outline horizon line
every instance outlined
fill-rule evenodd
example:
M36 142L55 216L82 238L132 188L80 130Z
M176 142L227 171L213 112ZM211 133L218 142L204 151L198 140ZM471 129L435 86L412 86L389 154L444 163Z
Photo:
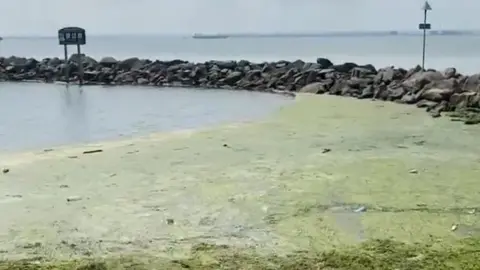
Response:
M211 32L181 33L165 33L167 34L158 33L97 33L89 35L91 37L105 37L146 36L169 37L192 37L193 34L204 35L233 36L231 37L242 36L305 36L328 35L344 35L367 34L410 34L421 33L421 30L416 30L410 29L408 30L367 30L345 31L334 31L312 32L259 32L219 32L215 33ZM432 29L427 32L449 32L462 34L480 34L480 29L442 29L434 30ZM56 34L52 35L10 35L0 36L3 38L13 39L28 38L57 38Z

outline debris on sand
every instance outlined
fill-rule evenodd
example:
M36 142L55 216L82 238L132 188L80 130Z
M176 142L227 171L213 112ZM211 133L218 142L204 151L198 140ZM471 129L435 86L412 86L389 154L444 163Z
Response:
M353 211L356 213L366 212L367 210L368 209L364 206L361 206Z
M87 150L83 152L83 154L87 154L100 153L104 151L101 149L96 149L94 150Z
M82 197L78 196L70 196L66 198L67 202L73 202L82 200Z

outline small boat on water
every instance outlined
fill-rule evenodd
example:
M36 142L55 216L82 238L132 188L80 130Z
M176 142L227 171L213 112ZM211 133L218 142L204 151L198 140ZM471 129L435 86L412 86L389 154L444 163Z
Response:
M228 35L214 34L202 34L196 33L191 36L195 39L223 39L228 38Z

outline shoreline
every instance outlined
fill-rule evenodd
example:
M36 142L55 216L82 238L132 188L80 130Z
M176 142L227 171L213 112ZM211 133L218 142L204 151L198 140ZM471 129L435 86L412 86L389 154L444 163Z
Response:
M379 69L369 64L361 65L354 63L335 64L325 58L318 58L316 62L305 62L301 60L254 63L246 60L236 61L209 61L202 63L196 63L180 60L164 61L133 58L118 60L112 57L105 57L97 61L89 56L82 56L84 85L103 85L107 86L128 85L214 89L243 90L284 94L293 96L297 93L328 94L363 99L383 100L412 105L423 108L433 117L439 117L445 112L451 112L457 121L462 121L467 124L480 124L480 76L475 74L471 75L463 75L458 73L455 68L448 68L442 72L431 69L424 71L418 66L408 69L389 67ZM77 84L80 70L77 64L79 57L75 54L70 57L66 66L60 58L48 58L37 60L32 58L10 57L0 57L0 81L13 82L23 82L30 81L51 83L65 81L65 67L69 70L69 80Z
M197 133L206 132L210 132L217 129L234 129L246 126L250 124L254 124L257 120L253 121L245 122L243 121L217 125L212 127L203 127L161 132L156 132L144 135L136 136L125 138L121 137L98 141L87 143L78 143L58 145L55 146L15 151L0 151L0 168L8 168L25 165L33 162L50 159L61 158L70 158L75 159L87 154L94 153L100 149L99 153L113 149L132 146L137 143L160 143L175 138L185 139Z

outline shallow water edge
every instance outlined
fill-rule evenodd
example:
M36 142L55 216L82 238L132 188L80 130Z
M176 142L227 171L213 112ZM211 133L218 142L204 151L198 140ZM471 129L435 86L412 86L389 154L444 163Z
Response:
M24 151L55 147L62 145L90 143L120 138L127 138L141 136L153 133L208 127L235 122L246 122L267 116L280 107L288 104L292 101L291 97L258 92L197 89L168 88L121 86L68 86L57 84L11 83L0 83L0 151Z
M325 58L318 58L316 62L307 62L300 60L256 63L245 60L237 61L207 61L203 63L194 63L182 60L163 61L134 58L119 60L112 57L105 57L97 60L87 56L72 55L67 63L58 58L47 58L39 60L19 57L0 58L0 81L24 81L31 80L48 82L65 81L99 85L146 85L160 87L170 87L174 86L202 88L241 89L256 91L291 93L295 92L346 96L361 99L370 99L391 101L404 104L412 104L424 109L433 117L440 117L443 112L454 112L455 121L462 121L467 124L478 124L480 120L477 113L480 109L480 95L478 91L480 80L478 75L466 75L458 73L454 67L442 71L424 70L418 66L408 69L392 67L379 68L367 63L356 64L351 62L336 64Z

